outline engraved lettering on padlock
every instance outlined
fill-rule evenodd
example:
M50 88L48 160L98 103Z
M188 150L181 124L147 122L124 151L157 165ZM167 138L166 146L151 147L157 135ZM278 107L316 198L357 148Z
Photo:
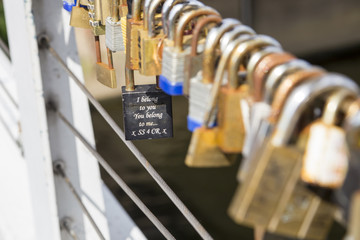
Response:
M77 6L72 7L70 22L70 26L74 27L85 28L90 28L89 22L90 18L87 10L84 8L80 6L80 0L77 0L76 5Z
M172 121L172 105L171 96L165 94L153 84L148 85L136 85L134 91L126 91L125 87L122 87L123 95L124 121L125 134L126 140L156 139L161 138L169 138L173 136Z

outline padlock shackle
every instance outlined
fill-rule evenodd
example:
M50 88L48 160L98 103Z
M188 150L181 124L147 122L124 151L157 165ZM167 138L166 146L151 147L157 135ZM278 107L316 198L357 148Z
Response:
M141 21L141 11L142 13L141 9L143 1L144 0L133 0L132 3L132 14L131 19L135 21Z
M263 81L264 79L271 70L278 65L285 63L294 59L296 57L291 54L285 52L281 52L279 53L271 53L260 59L253 71L253 81L249 83L250 87L250 91L253 95L254 101L257 102L261 101L263 96L264 83Z
M342 88L346 89L358 95L359 91L357 84L350 79L344 76L339 74L330 73L325 75L315 78L300 85L291 92L284 106L283 110L280 114L279 120L275 128L271 139L271 143L275 146L282 146L286 145L289 141L295 128L296 124L300 118L301 115L309 104L311 102L323 94Z
M229 87L235 89L238 87L238 72L240 68L240 66L244 64L245 57L252 51L258 48L261 48L266 46L270 46L281 47L280 43L274 39L268 36L264 35L256 35L251 39L241 44L236 48L231 57L229 64L228 76L229 80Z
M212 15L216 15L220 16L220 15L215 9L208 7L204 7L190 12L185 13L184 15L180 17L178 24L176 27L175 40L175 50L179 52L183 51L183 42L184 32L186 27L190 22L196 18L201 16Z
M243 35L245 36L241 36L230 43L222 54L216 70L214 81L211 89L210 96L205 113L204 118L204 126L209 127L210 127L211 121L211 117L216 107L216 103L218 99L220 88L222 84L224 77L225 69L226 69L232 53L233 51L238 45L253 37L250 35Z
M221 37L220 44L220 48L221 52L225 51L226 48L229 43L240 36L241 35L245 34L254 35L256 34L254 30L248 26L244 25L236 25L232 30L227 32Z
M120 0L112 0L111 11L111 15L112 21L117 22L120 20L120 12L119 8Z
M217 27L210 30L206 39L205 46L203 54L202 73L202 82L206 84L208 83L212 83L214 79L216 64L216 51L222 37L225 33L231 30L236 26L241 25L241 22L235 19L228 18L223 20L221 24Z
M356 99L357 95L357 94L352 91L350 91L346 89L340 89L338 90L337 90L328 97L325 105L321 120L322 120L322 122L328 125L335 125L336 120L339 113L340 113L342 109L342 105L346 99Z
M274 98L271 105L271 113L268 119L270 123L274 124L277 122L279 115L282 110L288 96L297 86L305 81L318 77L324 74L326 72L322 69L317 67L313 67L310 69L300 70L289 75L284 78L277 89L274 95Z
M102 62L101 55L100 39L99 36L94 36L95 40L95 46L96 60L97 58L96 62L98 63L101 63Z
M169 14L168 23L169 32L168 33L168 39L174 42L175 42L176 29L176 25L178 21L181 14L183 14L188 11L195 10L200 9L198 8L204 7L204 4L200 2L196 1L191 1L188 3L180 3L174 6L171 10Z
M273 99L274 93L279 85L283 78L292 73L301 70L311 69L312 68L311 64L306 61L299 59L294 59L289 61L282 64L276 66L262 79L262 83L261 85L263 90L261 93L262 96L264 101L269 104L271 103Z
M246 82L249 84L250 92L254 92L254 71L257 66L257 64L266 56L275 53L282 53L283 51L282 47L267 46L266 47L259 49L253 53L251 55L247 65L247 71Z
M188 3L193 0L166 0L163 5L161 15L162 13L162 22L164 35L166 35L167 36L169 32L169 28L168 21L169 14L171 10L176 4L183 3Z
M212 15L208 16L199 20L196 24L194 29L193 30L193 35L191 43L191 51L190 56L196 57L195 56L197 55L197 51L198 43L202 30L207 26L211 24L217 24L221 22L222 20L223 19L219 16L215 15Z
M145 27L144 29L148 31L148 36L151 37L155 37L155 21L156 11L162 2L163 4L165 0L152 0L148 11L148 18L145 23L145 17L144 20L144 28L146 23L147 25L146 29Z
M154 0L144 0L143 3L144 4L143 9L143 29L147 31L149 29L148 27L149 21L149 17L150 13L149 12L150 6Z

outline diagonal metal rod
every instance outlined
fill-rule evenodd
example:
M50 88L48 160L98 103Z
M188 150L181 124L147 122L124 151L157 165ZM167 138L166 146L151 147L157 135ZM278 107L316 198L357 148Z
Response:
M67 217L65 217L61 219L60 224L61 229L64 229L69 235L73 240L79 240L79 239L76 234L72 227L71 226L71 222L72 222L71 218Z
M14 136L9 127L1 115L0 116L0 122L3 126L10 137L13 141L18 147L20 149L21 153L23 153L23 149L22 145L18 139Z
M158 219L146 206L130 188L102 157L91 145L84 137L64 116L61 112L57 112L59 117L72 132L84 145L91 153L95 157L99 163L105 170L115 181L139 208L148 218L158 229L163 235L167 239L176 240L167 229L163 225Z
M184 204L177 196L141 153L131 141L126 141L124 133L116 123L113 119L101 105L92 95L76 76L69 68L54 49L51 47L47 37L43 36L39 38L39 43L40 47L46 48L52 55L60 64L86 96L93 105L124 143L153 178L157 182L160 187L171 200L198 233L203 239L208 240L214 239L210 235Z
M82 209L85 214L89 220L95 230L97 234L101 240L105 240L105 237L104 237L96 223L92 217L90 213L82 201L81 197L78 193L74 187L72 183L66 174L62 163L56 161L54 165L54 171L57 175L62 177L68 186L70 190L75 197Z
M8 89L6 87L2 81L0 81L0 86L3 90L11 102L15 107L17 109L19 109L19 107L17 103L13 97L10 93Z

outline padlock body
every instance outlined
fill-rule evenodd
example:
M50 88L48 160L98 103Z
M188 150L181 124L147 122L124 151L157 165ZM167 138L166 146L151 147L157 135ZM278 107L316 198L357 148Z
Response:
M138 45L139 37L139 32L143 27L143 21L136 21L132 19L127 19L126 32L127 37L126 40L126 66L130 69L135 70L139 70L139 43Z
M287 191L291 194L298 180L300 172L302 153L295 148L276 147L269 143L263 148L259 150L250 163L249 171L235 195L229 209L229 214L234 221L240 224L244 224L250 226L261 226L266 227L279 203L284 192Z
M193 131L203 125L205 114L208 110L208 103L211 96L211 92L212 84L205 84L201 82L201 78L195 77L190 80L189 101L189 111L187 119L188 123L188 130ZM212 112L214 112L210 120L210 128L216 125L215 121L217 112L217 108Z
M106 45L111 51L115 52L120 51L124 51L125 49L123 38L122 31L121 21L114 22L112 18L109 16L106 20L106 34L105 32Z
M218 148L216 138L217 132L217 128L208 128L203 127L196 129L193 133L187 154L185 161L185 164L190 167L221 167L230 166L235 160L234 156L228 157Z
M70 22L70 26L74 27L83 28L89 29L90 27L89 22L90 18L87 10L82 7L79 7L75 6L73 7L72 8Z
M193 56L190 55L186 56L186 58L185 65L186 63L185 70L185 80L183 86L183 94L187 96L189 96L190 80L195 77L197 76L197 75L201 70L202 69L203 55L201 52L199 55Z
M164 37L163 34L158 35L152 38L148 36L148 31L144 30L140 30L139 36L140 35L139 41L140 47L140 54L139 59L140 57L139 68L140 74L147 76L157 76L161 74L162 66L162 62L159 55L159 48L162 41Z
M112 69L108 67L109 66L103 63L96 63L96 68L97 80L101 83L108 87L112 88L116 88L117 86L116 76L115 69Z
M245 129L241 107L241 101L245 100L248 96L248 87L244 85L237 89L233 89L226 87L222 87L220 91L219 100L219 105L218 116L217 118L219 131L218 132L218 142L219 146L224 152L231 153L240 153L242 150L246 134Z
M125 136L126 140L158 139L159 138L169 138L173 137L172 105L172 101L171 96L165 94L162 90L157 88L155 84L148 85L136 85L134 91L127 91L125 86L122 87L122 94L124 118L124 122Z
M346 144L346 136L345 131L341 128L333 125L329 125L319 121L318 121L310 125L308 138L303 159L303 165L301 173L301 177L304 182L324 187L333 188L337 188L342 186L346 176L348 168L348 152Z
M94 36L98 36L106 34L105 33L105 25L93 25L91 28ZM91 23L91 20L90 21Z

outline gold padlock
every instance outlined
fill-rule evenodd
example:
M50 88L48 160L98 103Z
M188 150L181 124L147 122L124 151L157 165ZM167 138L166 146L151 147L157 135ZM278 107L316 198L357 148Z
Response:
M72 7L70 22L70 26L74 27L90 29L89 21L90 19L88 11L84 8L80 6L80 0L77 0L76 5L77 6Z
M321 200L303 186L299 180L302 155L302 151L293 145L289 145L290 140L297 121L310 102L326 93L339 87L343 87L349 89L358 87L350 80L336 75L330 74L307 82L297 87L290 95L280 116L279 121L272 133L271 137L267 139L263 148L255 154L255 157L251 161L251 165L249 171L236 194L229 209L229 214L236 222L252 226L257 225L266 227L268 231L275 232L294 237L308 237L316 239L322 239L327 232L332 221L332 211L327 210L323 211L325 207L321 207L323 203ZM307 204L303 204L299 199L305 199ZM285 219L286 214L292 218ZM310 210L315 208L315 213ZM326 216L322 220L321 215ZM288 229L285 233L282 229ZM308 223L319 223L312 225Z
M101 83L111 88L116 88L117 86L116 75L114 67L113 69L112 52L107 47L108 64L103 63L101 57L100 38L99 36L95 36L95 44L97 61L96 64L96 68L97 80Z
M195 77L201 68L203 60L203 53L202 55L204 44L200 45L199 42L202 31L206 26L208 29L214 26L222 21L222 17L215 15L210 15L205 17L197 22L195 26L193 31L193 35L191 43L191 52L189 56L186 56L185 67L186 71L185 72L185 79L183 87L183 94L187 96L189 95L189 83L191 78ZM202 52L198 53L198 51L199 50Z
M321 187L332 188L332 189L341 187L344 183L348 168L349 154L346 143L346 135L344 129L337 125L337 121L340 114L344 114L341 108L343 103L347 100L355 100L358 92L345 89L339 89L330 95L326 103L321 120L316 121L310 125L308 137L303 160L303 164L301 172L301 177L304 182Z
M89 2L88 9L89 7L89 14L90 18L89 22L91 27L92 27L92 31L95 36L104 35L105 33L105 23L106 19L110 14L110 9L108 3L108 1L104 0L94 0L93 2Z
M143 28L143 21L141 18L142 9L141 11L143 0L134 0L132 3L132 11L131 16L127 16L126 33L126 67L129 69L134 70L138 70L139 68L139 52L138 39L140 36L138 35L139 31Z
M256 49L268 46L280 47L279 43L270 37L258 35L238 45L234 50L229 61L228 79L228 86L221 88L219 104L218 121L219 128L218 141L219 146L225 153L240 153L242 150L246 134L244 123L243 119L244 119L242 111L242 104L248 104L249 93L248 84L240 84L238 78L238 72L241 66L246 67L245 61L247 55Z
M156 9L166 0L152 0L148 10L144 12L143 29L139 30L139 38L140 52L139 59L140 57L139 67L140 73L147 76L153 76L161 74L161 67L160 50L160 46L164 37L161 24L156 24Z

